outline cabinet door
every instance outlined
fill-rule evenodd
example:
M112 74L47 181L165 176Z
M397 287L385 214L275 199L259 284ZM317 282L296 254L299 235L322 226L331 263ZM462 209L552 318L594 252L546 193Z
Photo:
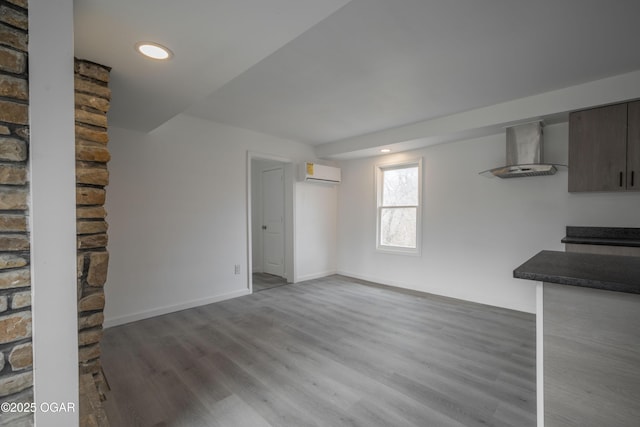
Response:
M627 190L640 191L640 101L636 101L628 104L628 130L627 153Z
M627 104L619 104L572 113L570 117L569 128L569 192L597 191L626 191L627 123Z

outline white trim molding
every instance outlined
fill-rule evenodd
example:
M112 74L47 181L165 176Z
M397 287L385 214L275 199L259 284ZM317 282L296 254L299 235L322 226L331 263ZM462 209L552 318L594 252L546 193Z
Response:
M185 302L173 305L165 306L128 315L111 318L106 318L103 324L104 328L108 328L146 319L171 313L192 308L206 305L231 299L251 294L247 288L242 290L227 293Z

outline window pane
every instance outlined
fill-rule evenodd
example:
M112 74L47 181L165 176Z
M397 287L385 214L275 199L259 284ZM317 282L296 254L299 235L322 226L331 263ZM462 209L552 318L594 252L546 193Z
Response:
M383 183L382 206L397 206L418 205L418 166L411 166L413 167L383 170Z
M416 240L417 232L416 228L417 220L417 208L381 208L380 229L380 244L384 246L390 246L408 248L416 248Z

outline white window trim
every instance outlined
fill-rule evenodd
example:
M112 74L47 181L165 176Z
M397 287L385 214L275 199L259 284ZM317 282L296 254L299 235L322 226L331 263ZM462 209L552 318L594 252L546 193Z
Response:
M376 231L375 235L376 241L376 251L382 253L415 256L421 256L422 244L422 184L423 186L422 157L407 160L375 164L375 183L376 205ZM380 231L382 192L382 188L383 170L401 168L418 165L418 203L416 215L416 248L406 248L382 245L380 243Z

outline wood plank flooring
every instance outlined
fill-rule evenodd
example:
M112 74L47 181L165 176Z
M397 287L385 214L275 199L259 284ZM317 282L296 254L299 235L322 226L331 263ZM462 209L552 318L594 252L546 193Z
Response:
M445 427L476 426L519 427L535 426L535 315L429 295L374 286L338 275L271 289L247 296L108 329L103 340L103 366L112 389L104 406L112 426L258 427L349 426L422 426Z
M256 292L280 286L287 285L287 280L281 277L265 273L252 273L252 279L253 291Z

